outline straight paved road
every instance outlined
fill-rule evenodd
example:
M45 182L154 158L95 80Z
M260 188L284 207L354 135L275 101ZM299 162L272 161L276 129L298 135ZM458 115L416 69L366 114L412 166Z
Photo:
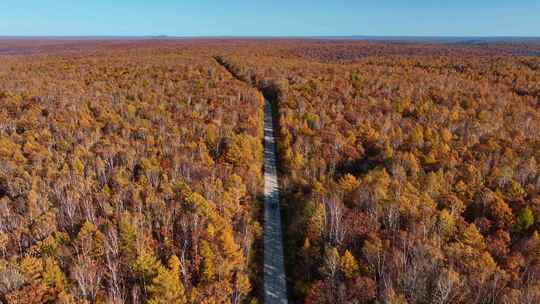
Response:
M271 106L269 102L265 100L264 139L264 174L265 186L264 193L265 197L264 201L265 207L264 216L265 220L264 227L264 288L265 296L264 303L271 304L277 303L282 304L287 304L286 280L284 266L281 219L279 200L279 187L277 178L276 161L276 150Z

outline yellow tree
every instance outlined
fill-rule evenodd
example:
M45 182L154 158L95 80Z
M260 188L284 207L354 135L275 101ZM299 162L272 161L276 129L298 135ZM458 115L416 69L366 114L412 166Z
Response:
M349 250L346 250L344 254L341 258L341 269L346 278L350 279L356 276L359 269L359 266L357 261L353 255L351 254Z
M341 189L345 192L350 192L356 189L360 184L358 180L354 176L350 174L345 174L339 181L339 185Z
M205 281L212 281L213 278L215 274L215 255L210 245L207 241L203 240L200 245L200 252L202 259L202 274Z
M168 265L168 269L160 267L158 271L157 276L153 278L151 284L148 289L149 293L149 304L167 304L172 303L179 304L186 303L186 300L184 288L180 280L180 260L174 255L169 258Z
M221 242L225 257L227 261L227 264L222 266L226 273L242 265L243 259L242 253L238 245L235 241L232 229L230 227L226 227L222 230L221 237Z
M443 209L439 214L439 227L442 235L446 237L450 237L453 235L455 228L455 220L453 216L447 209Z
M464 244L476 249L480 250L484 250L486 246L485 243L484 237L482 235L478 230L475 225L471 223L472 224L468 225L466 229L464 230L460 240Z

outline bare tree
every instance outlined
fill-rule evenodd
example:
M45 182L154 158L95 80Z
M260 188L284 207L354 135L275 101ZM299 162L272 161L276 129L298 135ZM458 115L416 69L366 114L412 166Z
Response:
M125 301L120 273L119 256L120 252L118 235L115 227L109 226L106 233L105 244L105 249L106 265L108 272L109 293L109 297L113 303L121 303L125 302Z
M102 278L102 274L96 262L90 258L85 256L79 255L75 264L72 269L72 274L73 278L77 283L79 298L90 301L95 302L96 298Z
M343 224L343 211L344 207L340 200L339 200L334 196L329 197L324 197L323 202L325 206L326 221L326 225L328 234L328 238L333 245L339 245L343 242L345 235L345 228Z

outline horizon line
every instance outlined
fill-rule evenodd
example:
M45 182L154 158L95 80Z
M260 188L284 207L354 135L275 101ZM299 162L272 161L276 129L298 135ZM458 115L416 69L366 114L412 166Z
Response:
M356 35L352 34L348 35L166 35L154 34L152 35L0 35L0 38L173 38L171 39L180 38L508 38L531 39L536 39L540 38L540 35L536 36L516 35L444 35L418 35L414 34L410 35Z

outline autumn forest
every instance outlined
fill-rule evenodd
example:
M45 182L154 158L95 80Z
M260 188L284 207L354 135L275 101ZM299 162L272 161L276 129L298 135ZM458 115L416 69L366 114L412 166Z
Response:
M473 43L275 39L20 40L0 38L0 303L216 303L265 303L265 158L265 100L271 104L277 153L284 265L289 303L388 304L503 304L540 303L540 45L540 41Z

